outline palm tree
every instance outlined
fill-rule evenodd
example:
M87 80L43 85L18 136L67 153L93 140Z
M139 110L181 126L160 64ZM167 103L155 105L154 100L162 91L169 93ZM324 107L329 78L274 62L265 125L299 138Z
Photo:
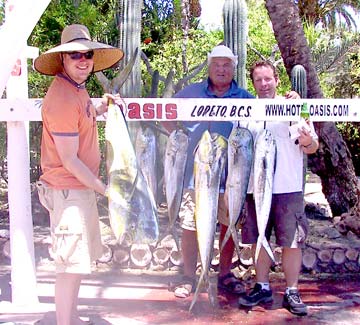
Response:
M349 212L358 202L358 184L350 153L345 143L336 128L335 124L330 122L316 123L315 127L320 141L320 147L317 153L310 156L308 160L309 166L313 172L320 176L322 183L324 193L329 203L334 216L338 216L345 212ZM266 8L273 26L274 33L289 77L290 77L292 67L297 64L303 65L307 72L308 98L321 98L323 97L315 67L312 61L311 53L306 41L298 8L293 1L285 0L266 0Z
M356 0L294 0L295 4L298 6L299 12L300 17L309 23L315 26L321 23L324 28L328 28L333 31L337 28L346 26L349 31L354 27L357 28L357 25L351 11L358 12L360 9L360 2Z

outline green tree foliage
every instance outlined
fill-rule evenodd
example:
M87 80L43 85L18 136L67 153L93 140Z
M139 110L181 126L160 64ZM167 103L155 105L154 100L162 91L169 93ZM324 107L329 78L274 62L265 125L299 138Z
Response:
M176 83L185 76L183 69L181 58L181 31L174 31L173 38L168 41L158 45L156 52L154 51L151 57L151 65L153 70L157 70L162 76L167 76L167 75L171 69L175 72L173 81ZM189 37L187 53L187 59L190 73L196 67L202 63L207 59L207 53L215 46L223 41L223 32L219 30L208 33L202 30L191 29L189 32ZM147 72L144 64L142 65L143 87L143 93L145 97L150 92L151 82L150 77ZM205 69L189 82L196 82L204 79L206 75L206 70ZM152 44L143 44L144 53L150 47L155 46ZM164 86L163 82L160 86L160 96Z
M333 31L338 30L351 30L357 27L354 17L351 11L352 8L355 12L360 10L360 2L357 0L329 0L325 1L313 0L294 0L299 9L299 15L308 23L314 26L321 24L324 27Z
M290 89L291 85L284 66L282 62L281 56L273 33L271 24L264 3L254 0L248 0L248 14L249 26L247 70L248 72L252 64L259 60L269 60L276 66L281 81L278 88L278 93L283 94ZM251 93L256 93L248 75L248 89Z
M340 123L337 123L337 127L339 131L342 135L348 147L352 157L352 159L354 166L356 175L360 176L360 148L359 144L360 140L360 123L358 122L344 122Z
M144 45L142 49L149 59L151 59L153 55L158 55L162 49L163 44L175 41L180 36L181 39L181 0L168 0L164 1L152 0L144 0L144 7L142 13L142 23L141 40ZM198 11L194 10L190 12L190 29L196 30L198 25Z
M29 39L29 45L39 47L41 53L59 44L62 29L67 25L73 23L85 24L89 28L92 38L118 47L120 22L119 18L118 1L114 0L52 0L38 23ZM142 13L142 50L147 54L152 70L158 70L161 76L166 77L170 70L174 71L174 84L185 77L182 60L181 0L144 0L144 5ZM254 62L260 59L269 59L277 66L281 82L279 89L280 94L285 93L290 87L290 82L285 71L264 3L254 0L248 0L249 37L247 47L247 71ZM349 55L341 55L341 64L331 66L336 75L324 71L320 77L326 97L349 97L360 96L360 64L358 48L353 48ZM207 32L198 28L198 19L200 11L198 0L190 0L190 22L189 37L186 54L190 74L199 64L203 63L212 47L223 41L223 30ZM332 44L336 44L335 32L317 28L313 24L311 29L306 33L309 44L314 53L322 57ZM41 133L41 122L30 122L30 130L31 180L36 180L40 173L39 162L39 156ZM41 75L29 68L29 98L41 98L45 95L52 78ZM337 126L346 139L350 139L348 143L350 150L359 147L359 125L352 123L342 123ZM89 94L93 97L99 97L103 92L100 85L95 77L90 77L88 84ZM151 80L143 61L142 68L143 96L147 96L150 92ZM103 153L105 144L104 135L104 123L99 123L99 130L100 140ZM6 144L6 123L2 122L0 126L0 140ZM1 147L0 158L5 165L5 169L0 168L0 173L6 170L6 145ZM206 75L205 68L189 82L201 81ZM0 0L0 25L4 18L4 5ZM118 71L108 70L105 74L110 78ZM248 78L248 90L254 92L250 79ZM358 159L360 153L351 151L354 159ZM160 85L159 97L164 87L163 81ZM340 36L348 35L343 30ZM354 166L359 165L358 161L354 161ZM30 68L33 63L29 62Z
M2 25L4 21L5 17L5 5L4 1L0 1L0 25Z

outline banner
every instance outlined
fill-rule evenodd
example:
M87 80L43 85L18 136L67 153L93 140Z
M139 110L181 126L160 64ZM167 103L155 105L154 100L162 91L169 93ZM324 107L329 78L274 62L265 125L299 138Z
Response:
M128 121L235 121L239 120L276 121L299 121L302 106L306 104L310 114L310 119L314 122L360 122L360 99L299 99L295 100L285 99L236 99L226 98L218 99L196 98L125 98L117 104L122 108ZM0 121L32 121L41 120L41 99L18 100L8 100L0 99ZM98 98L93 100L95 104L102 100Z
M128 120L156 120L167 121L171 120L190 121L216 121L253 120L276 121L300 121L300 111L304 104L308 106L311 121L360 121L360 99L299 99L295 100L283 99L243 99L223 98L219 99L199 98L170 98L162 99L144 98L130 99L124 99L120 105L125 113Z

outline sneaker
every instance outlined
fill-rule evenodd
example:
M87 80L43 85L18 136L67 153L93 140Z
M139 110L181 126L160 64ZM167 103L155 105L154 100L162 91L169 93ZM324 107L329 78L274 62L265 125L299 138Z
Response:
M304 316L307 315L307 307L302 301L299 294L298 290L290 290L289 293L284 294L282 306L288 310L292 313L300 316Z
M256 283L253 289L250 293L251 294L239 298L239 304L243 306L247 306L249 307L257 305L260 303L268 303L273 301L272 294L272 290L267 290L262 288L260 284Z

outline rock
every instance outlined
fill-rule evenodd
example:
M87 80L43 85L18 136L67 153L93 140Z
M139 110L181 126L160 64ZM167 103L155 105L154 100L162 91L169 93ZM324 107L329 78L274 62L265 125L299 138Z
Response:
M0 238L2 238L9 239L10 237L10 233L8 229L0 229Z
M327 228L326 230L326 234L329 239L336 239L342 237L342 235L337 229L333 228Z
M316 264L317 258L315 251L308 249L310 250L306 250L303 254L302 261L304 267L308 270L310 270L314 269Z

